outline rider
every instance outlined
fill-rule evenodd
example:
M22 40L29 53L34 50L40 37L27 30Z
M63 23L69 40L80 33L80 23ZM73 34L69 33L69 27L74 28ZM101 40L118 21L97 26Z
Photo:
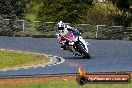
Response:
M58 27L59 33L58 40L61 42L63 40L62 37L63 36L69 40L65 40L67 41L65 43L61 45L61 49L62 49L66 50L66 46L67 44L71 45L75 44L73 43L77 41L77 36L79 36L79 32L77 28L72 27L66 24L62 21L59 21L58 23Z

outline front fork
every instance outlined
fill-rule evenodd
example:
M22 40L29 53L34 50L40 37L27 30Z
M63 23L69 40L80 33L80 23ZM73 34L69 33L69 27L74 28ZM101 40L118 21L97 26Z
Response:
M85 41L81 36L78 36L78 41L82 42L85 48L86 52L90 52L88 50L88 45L89 47L90 43Z

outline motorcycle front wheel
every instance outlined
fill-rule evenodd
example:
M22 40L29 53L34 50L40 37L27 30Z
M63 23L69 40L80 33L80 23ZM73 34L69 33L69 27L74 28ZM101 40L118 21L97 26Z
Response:
M78 47L79 51L85 55L84 57L87 57L85 58L90 59L91 58L88 52L87 53L83 45L82 44L78 44Z

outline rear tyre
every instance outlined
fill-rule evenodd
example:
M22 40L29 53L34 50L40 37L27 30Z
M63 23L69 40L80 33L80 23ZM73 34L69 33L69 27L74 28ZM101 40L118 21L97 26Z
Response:
M83 53L85 55L84 58L90 59L91 58L89 54L89 53L86 52L82 45L78 44L78 48L82 54Z

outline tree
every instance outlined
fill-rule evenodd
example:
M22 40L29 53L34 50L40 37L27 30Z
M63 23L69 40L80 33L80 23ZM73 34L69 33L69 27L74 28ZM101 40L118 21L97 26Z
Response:
M122 11L124 12L128 11L128 12L132 13L132 9L129 7L132 5L132 1L130 0L111 0L113 4L117 7Z
M43 1L41 0L27 0L29 4L30 3L41 3Z
M119 9L121 10L119 11L123 12L121 14L117 14L113 17L116 25L130 26L131 26L132 22L131 23L132 17L131 19L132 15L132 8L129 7L132 5L132 1L130 0L111 0L114 6L115 6Z
M0 0L0 15L5 18L12 19L23 17L25 11L26 5L26 0Z
M7 23L6 26L10 27L9 28L8 30L3 30L0 34L3 35L8 35L12 36L15 32L16 31L20 30L19 29L15 27L15 20L17 19L21 19L22 18L23 19L26 6L26 0L0 0L0 16L2 16L2 18L7 19L12 19L7 21L9 21L8 25ZM6 25L1 25L4 26Z
M38 20L49 21L55 21L62 20L66 22L75 23L80 23L80 22L83 18L83 16L86 10L89 5L92 5L93 0L43 0L43 5L40 9L39 13L38 14Z

